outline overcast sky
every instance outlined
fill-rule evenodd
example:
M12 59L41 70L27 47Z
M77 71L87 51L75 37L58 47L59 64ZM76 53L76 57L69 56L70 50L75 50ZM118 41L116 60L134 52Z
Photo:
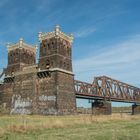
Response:
M75 78L83 81L92 82L94 76L105 75L109 76L122 81L127 82L136 86L140 86L140 28L140 0L21 0L0 0L0 65L0 69L7 66L7 53L5 45L6 42L14 43L18 41L20 37L23 37L26 42L30 44L35 44L39 42L37 37L39 31L45 32L52 31L57 24L61 26L62 31L69 33L74 33L73 54L73 69L75 74Z

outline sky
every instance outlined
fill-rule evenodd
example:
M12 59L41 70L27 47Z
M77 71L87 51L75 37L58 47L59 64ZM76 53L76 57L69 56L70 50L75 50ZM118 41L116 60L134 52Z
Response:
M140 87L140 19L140 0L21 0L0 0L0 68L0 72L7 64L7 56L6 43L15 43L22 37L27 43L32 44L38 44L38 31L46 32L54 30L54 25L60 25L62 31L68 34L73 32L74 36L74 41L72 46L73 52L73 70L75 75L75 79L88 82L92 82L95 76L105 75L136 86Z

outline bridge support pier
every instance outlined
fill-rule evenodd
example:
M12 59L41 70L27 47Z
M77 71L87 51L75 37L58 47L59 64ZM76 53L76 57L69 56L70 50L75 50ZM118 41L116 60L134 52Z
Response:
M96 101L92 102L92 114L99 115L111 115L112 113L112 109L111 102L104 101L94 100Z
M140 105L134 104L132 106L132 115L140 114Z

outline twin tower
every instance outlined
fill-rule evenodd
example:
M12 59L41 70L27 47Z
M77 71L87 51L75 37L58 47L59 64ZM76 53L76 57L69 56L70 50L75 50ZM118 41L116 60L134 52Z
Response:
M39 59L37 64L36 61L36 55L38 47L29 45L24 42L21 38L18 43L12 45L8 45L8 63L7 68L4 69L5 76L4 81L2 85L0 85L1 103L4 107L8 108L11 114L57 114L71 114L75 113L76 109L76 99L74 89L74 75L72 71L72 47L73 35L67 35L61 31L59 26L56 26L54 31L46 33L39 32L38 36L40 44L39 51Z

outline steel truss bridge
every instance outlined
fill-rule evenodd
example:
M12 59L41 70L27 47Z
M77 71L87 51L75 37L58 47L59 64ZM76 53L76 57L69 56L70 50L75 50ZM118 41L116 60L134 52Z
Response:
M95 100L102 100L107 101L122 102L131 103L140 104L140 88L135 87L133 86L119 81L108 77L106 76L103 76L99 77L95 77L93 82L92 84L75 80L74 82L76 98L79 98Z

